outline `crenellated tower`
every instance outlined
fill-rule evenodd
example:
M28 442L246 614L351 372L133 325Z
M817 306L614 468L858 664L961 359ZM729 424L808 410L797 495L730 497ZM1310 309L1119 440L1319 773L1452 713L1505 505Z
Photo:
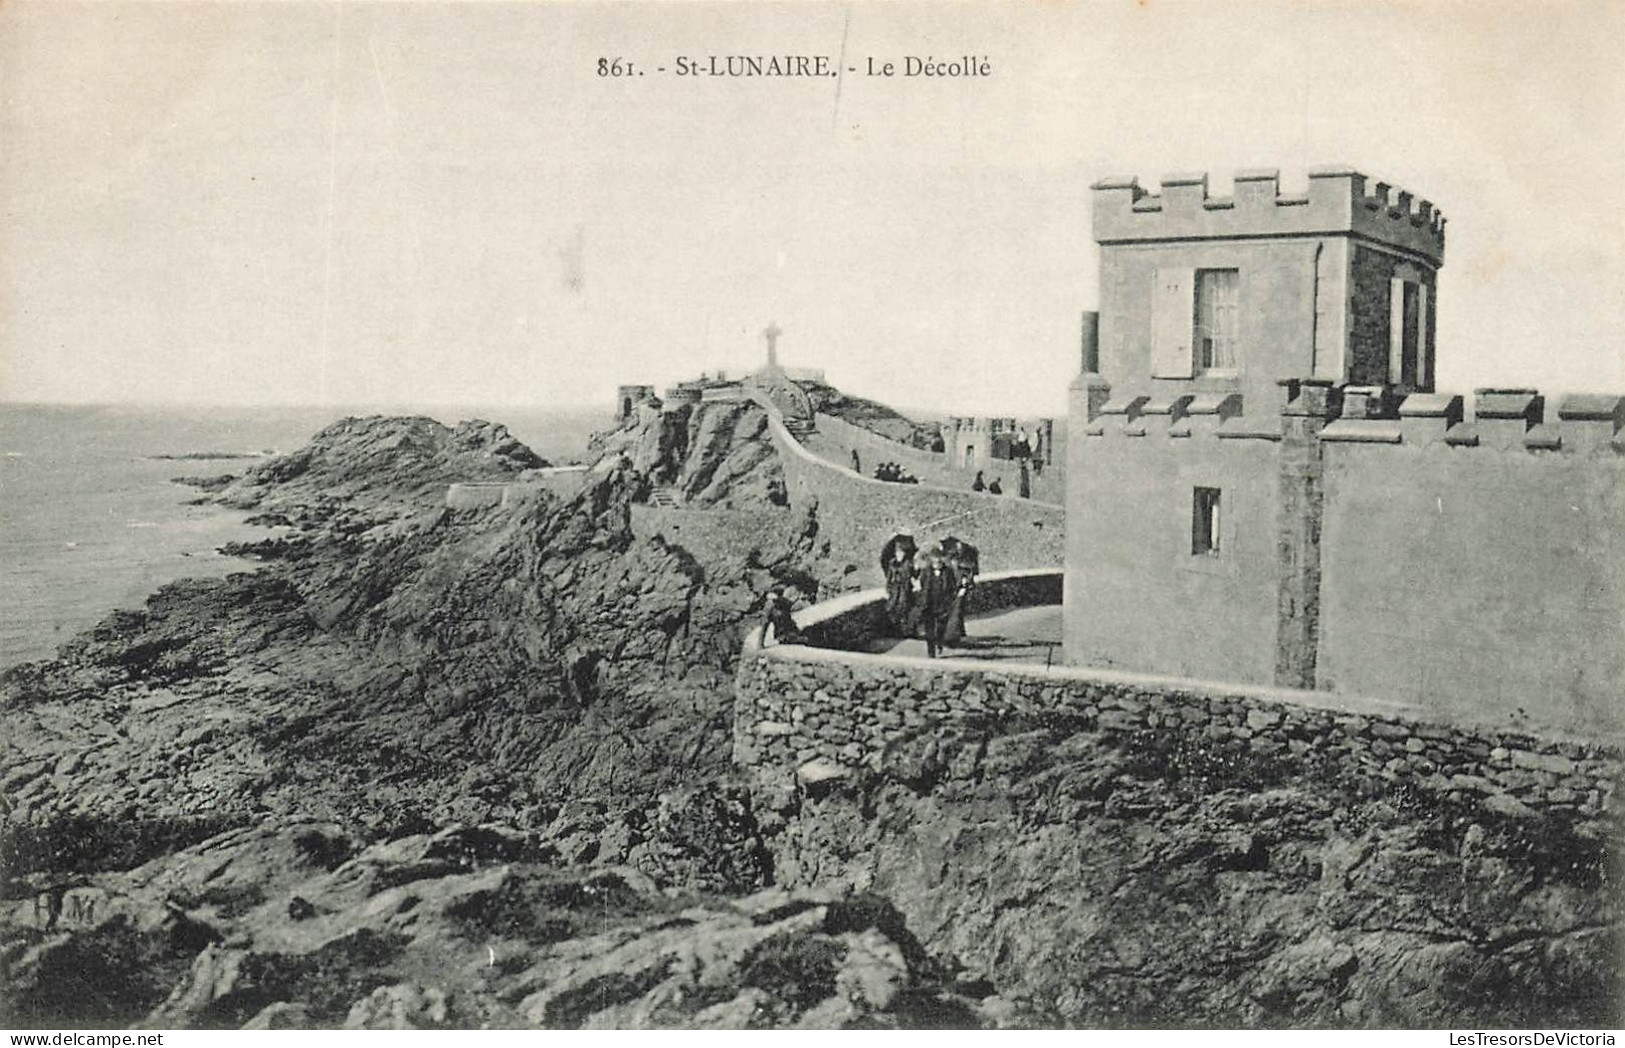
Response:
M1444 261L1444 217L1426 200L1344 167L1321 167L1310 172L1307 193L1282 194L1275 169L1237 172L1232 196L1209 195L1207 174L1165 176L1158 192L1149 192L1134 178L1106 178L1093 185L1094 237L1100 246L1101 302L1097 352L1099 375L1113 388L1131 385L1168 393L1234 392L1261 404L1271 402L1275 380L1286 375L1390 388L1396 396L1433 390L1437 272Z
M1094 230L1101 266L1099 319L1085 313L1068 424L1066 655L1072 662L1177 676L1402 699L1455 719L1586 732L1625 731L1625 661L1617 657L1625 590L1625 397L1588 393L1548 400L1532 389L1479 390L1472 400L1434 390L1436 279L1444 257L1444 219L1429 201L1342 167L1312 171L1305 194L1282 195L1275 171L1241 171L1232 196L1210 196L1206 175L1166 177L1154 194L1131 178L1107 178L1093 185Z

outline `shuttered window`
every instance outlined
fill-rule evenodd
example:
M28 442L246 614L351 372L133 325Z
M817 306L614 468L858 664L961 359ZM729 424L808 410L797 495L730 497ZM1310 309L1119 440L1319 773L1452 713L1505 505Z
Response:
M1152 304L1152 376L1160 378L1191 378L1193 373L1192 335L1193 331L1195 272L1187 268L1162 268L1157 271Z

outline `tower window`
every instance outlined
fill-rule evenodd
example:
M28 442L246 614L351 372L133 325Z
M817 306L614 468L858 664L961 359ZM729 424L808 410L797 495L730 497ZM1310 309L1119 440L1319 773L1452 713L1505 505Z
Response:
M1215 556L1219 553L1221 542L1221 492L1218 488L1196 487L1193 491L1191 554Z
M1235 269L1202 269L1196 271L1194 333L1197 372L1227 373L1235 371L1238 365L1239 331L1239 271Z
M1396 277L1391 280L1390 345L1389 382L1413 390L1424 390L1431 385L1430 362L1424 359L1426 352L1426 286L1413 280Z

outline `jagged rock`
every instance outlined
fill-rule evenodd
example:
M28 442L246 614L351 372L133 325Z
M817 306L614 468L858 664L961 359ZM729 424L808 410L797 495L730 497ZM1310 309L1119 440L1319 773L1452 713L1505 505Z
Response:
M380 987L352 1006L344 1023L345 1029L382 1029L393 1030L442 1028L448 1025L449 1012L445 993L436 987L423 987L413 983L403 983L385 987Z
M1419 804L1409 793L1375 794L1360 779L1209 761L1205 755L1142 750L1135 738L1060 721L1040 726L1016 721L938 737L939 760L928 777L904 753L823 796L804 796L799 812L763 836L782 886L859 884L892 900L924 946L959 959L998 988L980 1010L992 1025L1433 1027L1470 1017L1477 1026L1607 1025L1619 1019L1615 972L1600 946L1621 928L1610 849L1586 832L1587 822L1513 815L1490 819L1478 805Z
M120 912L97 926L58 933L21 959L8 960L7 1020L34 1018L84 991L77 978L103 981L101 1018L114 1024L183 1029L324 1027L418 1029L458 1026L724 1026L818 1024L908 1025L901 998L961 1007L938 966L926 960L889 907L827 891L758 893L738 903L675 898L638 870L567 866L525 834L489 827L455 829L374 844L329 866L332 854L312 846L310 824L231 832L128 873L100 875L108 897L126 900ZM172 890L251 869L291 890L256 905L215 910L221 932L205 940L179 935ZM308 899L312 914L291 920L284 898ZM148 911L173 915L165 925L132 917Z
M266 1007L242 1026L243 1030L285 1030L308 1029L311 1025L308 1009L301 1005L278 1002Z

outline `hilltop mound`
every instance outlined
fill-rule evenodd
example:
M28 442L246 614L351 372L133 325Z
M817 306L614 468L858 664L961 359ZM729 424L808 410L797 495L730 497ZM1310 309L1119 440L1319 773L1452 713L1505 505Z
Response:
M447 484L458 481L501 481L517 479L525 470L550 465L502 426L482 420L461 421L454 429L427 417L374 417L341 419L319 431L302 449L270 459L233 479L219 491L218 501L234 507L275 510L341 502L375 514L408 512L439 504Z
M861 428L895 441L921 449L930 449L940 429L934 424L916 421L881 403L841 392L833 387L816 385L808 387L808 393L816 411L834 416Z

